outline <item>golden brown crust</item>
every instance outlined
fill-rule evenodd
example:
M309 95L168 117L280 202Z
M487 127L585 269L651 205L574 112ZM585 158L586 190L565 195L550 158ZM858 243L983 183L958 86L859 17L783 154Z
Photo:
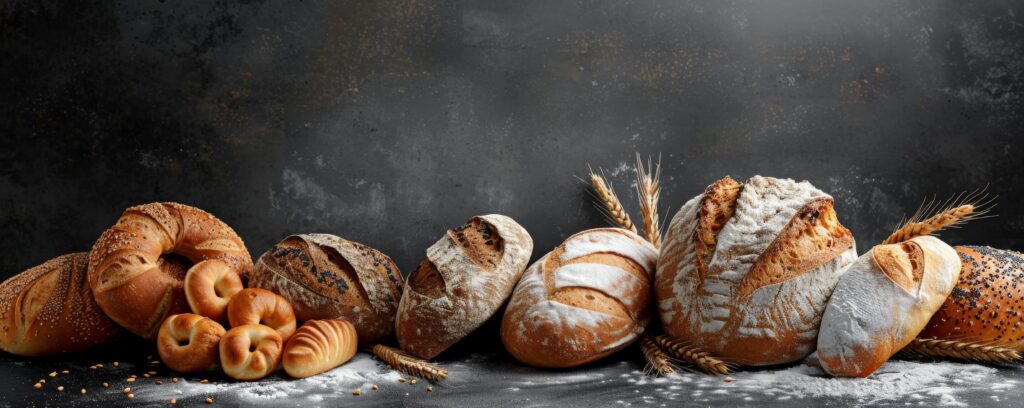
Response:
M896 284L911 294L915 294L920 286L924 268L924 253L920 245L912 241L905 241L898 244L880 245L875 247L871 252L873 260L880 270Z
M226 332L223 326L209 318L195 314L187 313L169 316L161 326L157 336L157 347L161 360L165 365L173 370L183 373L190 373L213 369L219 365L219 343L222 337Z
M238 380L257 380L265 377L275 371L280 361L283 347L283 340L278 331L266 326L255 324L248 324L232 328L221 339L219 346L219 352L221 364L226 375Z
M358 342L356 330L352 323L342 320L312 320L304 323L288 341L285 347L282 362L283 367L290 376L297 378L303 378L322 373L339 366L352 358L356 352Z
M744 277L737 292L737 300L744 301L759 288L789 280L815 269L838 256L852 247L854 242L852 233L839 222L833 207L832 198L819 198L808 203L793 217L768 248L760 254L757 260Z
M200 209L176 203L152 203L129 208L125 211L114 226L104 232L93 247L89 257L89 281L98 305L116 322L139 336L152 338L166 316L188 310L182 287L182 277L169 275L160 270L161 260L172 254L185 258L192 264L211 259L221 260L237 271L244 278L252 271L252 261L242 241L232 229L214 216Z
M16 355L35 356L82 350L109 343L122 332L117 325L106 316L95 302L87 281L87 252L64 255L47 261L10 278L0 284L0 349Z
M226 311L227 305L231 298L244 288L240 277L235 270L222 261L218 260L208 260L196 264L187 272L184 282L184 290L190 309L196 314L207 317L218 322L226 321Z
M718 234L733 215L742 185L727 175L707 187L701 201L698 215L697 228L695 232L695 260L700 278L707 275L707 265L710 261L710 257L714 253Z
M937 313L936 312L918 338L951 339L988 345L996 345L1020 351L1024 349L1024 253L981 246L957 246L956 250L960 258L962 268L957 285Z
M270 291L256 288L248 288L242 290L232 297L227 308L228 319L232 327L237 327L245 325L264 325L274 329L279 333L282 339L286 340L296 331L296 318L291 304L284 298Z
M389 257L372 248L328 234L303 234L287 237L259 258L249 286L267 289L279 294L292 302L298 320L342 319L351 321L356 327L362 342L376 341L390 336L394 329L394 316L400 299L403 282L401 274Z

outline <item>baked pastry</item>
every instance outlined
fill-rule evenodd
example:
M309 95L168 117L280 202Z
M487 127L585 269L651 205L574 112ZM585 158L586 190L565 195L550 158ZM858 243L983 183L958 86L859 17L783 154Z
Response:
M231 328L221 339L219 346L221 364L225 374L232 378L239 380L257 380L265 377L277 369L282 354L283 340L280 334L275 330L267 326L256 324L247 324Z
M65 255L47 261L10 278L0 284L0 349L13 354L28 356L35 356L78 351L109 343L121 332L118 326L105 315L93 299L86 276L88 255L84 252Z
M283 360L283 367L290 376L297 378L303 378L322 373L344 364L355 355L358 342L356 330L352 323L342 320L311 320L305 322L288 341L284 349Z
M396 315L396 335L401 348L410 355L425 359L434 357L476 329L494 314L508 297L527 265L533 249L533 240L524 228L507 216L491 214L471 218L465 225L448 231L445 236L427 249L427 257L409 277Z
M197 314L188 313L169 316L160 327L157 337L157 347L159 356L165 365L173 370L183 373L190 373L213 369L219 365L219 342L226 332L222 325L211 319Z
M956 246L955 249L961 261L961 269L958 282L937 312L932 317L918 337L936 339L953 340L998 346L1020 351L1024 350L1024 254L1013 251L996 249L984 246Z
M172 254L185 258L193 264L209 259L220 259L244 277L253 269L251 259L242 241L229 226L205 211L178 203L152 203L129 208L125 211L114 226L104 232L94 245L89 258L89 281L97 303L111 319L135 334L148 338L155 336L159 326L167 316L189 310L182 288L183 276L169 275L159 269L160 260Z
M261 324L277 330L283 340L287 340L296 330L296 318L291 304L284 298L272 292L262 289L248 288L240 291L228 303L227 313L231 327L253 324Z
M839 278L856 257L854 237L839 221L833 207L833 198L806 182L755 176L741 184L726 176L709 186L704 193L688 201L676 214L669 225L660 253L655 284L655 294L663 328L671 337L690 342L713 356L742 365L769 365L797 361L814 351L821 314Z
M654 247L635 233L620 228L598 228L577 233L529 267L517 285L502 320L501 339L507 350L519 361L537 367L560 368L576 366L602 358L626 347L641 335L651 317L651 284L658 253Z
M960 261L955 250L935 237L920 236L900 243L876 246L859 258L840 280L828 304L823 316L817 343L817 355L822 366L830 375L848 377L866 377L883 365L889 358L909 343L920 333L934 313L939 309L956 284L960 268Z
M236 271L221 260L209 260L197 263L187 272L184 282L184 290L189 306L193 313L210 318L215 321L222 322L226 320L226 311L229 300L236 294L244 288L241 278Z
M360 342L369 343L390 337L393 333L395 315L402 292L402 275L389 257L372 248L328 234L303 234L290 236L277 244L259 258L249 282L250 286L270 290L290 301L299 320L341 319L350 321L357 329Z

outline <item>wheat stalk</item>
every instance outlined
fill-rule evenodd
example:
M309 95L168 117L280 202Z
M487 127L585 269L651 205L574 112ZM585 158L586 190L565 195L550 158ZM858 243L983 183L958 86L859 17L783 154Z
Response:
M883 244L892 244L902 242L918 236L928 235L943 229L955 227L974 219L984 218L994 205L995 197L988 197L983 188L967 194L962 193L943 202L938 202L933 199L924 204L907 220L901 223L897 229L883 241Z
M729 364L722 361L701 350L697 346L690 343L672 338L666 335L660 335L655 337L655 341L659 347L673 357L690 363L694 365L707 373L715 375L727 375L730 371Z
M640 341L641 350L647 363L644 370L645 374L651 375L664 376L672 373L676 371L676 367L671 357L667 355L665 351L661 349L654 339L649 335L644 335Z
M621 204L611 185L607 182L603 176L596 173L590 168L589 173L591 185L599 203L594 203L608 218L613 224L636 233L637 229L628 214L624 209Z
M1020 362L1022 357L1019 351L1003 347L962 341L934 339L914 339L910 344L903 348L901 352L920 356L939 357L945 357L976 362L1007 363Z
M658 209L658 203L660 196L660 173L661 171L660 160L652 165L651 159L649 157L646 166L637 152L636 157L636 189L640 207L644 228L645 238L656 248L660 247L661 241L660 225Z
M400 350L379 344L374 344L371 349L372 353L382 360L386 362L394 368L405 373L434 381L445 380L448 376L448 371L428 362L414 357Z

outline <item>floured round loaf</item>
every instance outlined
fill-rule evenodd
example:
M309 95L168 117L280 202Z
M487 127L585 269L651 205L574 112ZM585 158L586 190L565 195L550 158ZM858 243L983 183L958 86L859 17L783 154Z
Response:
M897 244L879 245L860 257L839 281L824 313L818 337L817 354L822 366L830 375L848 377L866 377L883 365L887 360L917 336L949 295L957 281L960 269L960 260L953 248L933 236L921 236Z
M401 273L389 257L370 247L329 234L302 234L287 237L262 255L257 261L249 283L250 287L265 289L277 293L292 303L296 317L300 321L341 319L353 322L361 342L368 343L390 337L394 330L394 318L401 296L403 283Z
M676 213L667 230L657 267L655 294L663 328L668 335L693 343L713 356L744 365L771 365L799 360L814 351L821 314L840 276L857 257L853 236L839 221L833 208L833 198L806 182L756 176L741 184L728 177L719 180L707 188L705 193L690 200Z
M941 307L932 317L926 327L917 337L925 338L956 340L1004 347L1024 352L1024 253L981 246L956 246L956 250L961 260L961 270L958 283Z
M426 359L434 357L473 331L495 314L508 297L527 265L533 249L533 240L524 228L507 216L491 214L471 218L465 225L449 231L427 250L427 256L416 270L410 274L398 310L395 323L396 336L401 347L407 354Z
M501 339L506 348L517 360L532 366L552 368L573 367L605 357L629 345L643 332L650 318L652 276L657 258L657 250L648 242L629 230L614 228L602 228L584 231L573 235L530 267L517 285L502 320Z

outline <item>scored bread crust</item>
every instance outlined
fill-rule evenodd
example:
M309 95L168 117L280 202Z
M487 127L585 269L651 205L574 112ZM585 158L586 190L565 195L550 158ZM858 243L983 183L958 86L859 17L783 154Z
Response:
M78 351L109 343L122 332L116 324L105 315L93 298L86 276L88 254L83 252L69 254L54 258L10 278L0 284L0 349L16 355L35 356Z
M289 375L296 378L304 378L325 372L341 365L349 360L355 355L358 343L356 329L351 322L343 320L312 320L304 323L286 343L282 359L282 366Z
M530 267L517 285L502 320L501 339L506 348L517 360L532 366L551 368L573 367L605 357L629 345L643 332L650 319L651 284L658 251L648 242L629 230L614 228L601 228L584 231L573 235Z
M1009 250L1004 250L983 246L956 246L956 250L960 258L962 267L957 285L918 337L952 340L998 346L1024 352L1024 254Z
M898 244L880 245L858 258L839 282L823 315L817 345L818 358L825 371L834 376L853 377L866 377L883 365L887 360L917 336L948 296L956 283L960 269L960 261L955 250L935 237L921 236Z
M655 296L663 328L670 336L693 343L714 356L745 365L772 365L799 360L813 351L821 314L842 272L857 258L853 236L837 219L831 197L806 182L755 176L740 185L727 177L711 185L706 192L688 201L675 215L669 225L659 258L655 283Z
M396 311L402 294L403 279L399 270L388 256L365 245L328 234L302 234L289 236L262 255L257 262L249 286L273 291L292 302L297 319L301 321L340 319L351 321L355 325L361 342L367 343L387 338L394 332Z
M512 219L504 215L490 214L471 218L464 226L447 232L444 237L427 249L427 256L419 268L409 276L396 316L396 336L402 349L413 356L426 359L434 357L480 326L496 312L509 296L526 267L533 250L533 241L527 231Z
M151 203L128 208L113 226L105 231L95 243L89 256L89 281L96 301L108 316L123 327L142 337L153 338L166 316L187 311L188 307L182 287L183 276L175 276L162 272L159 266L167 254L174 254L186 258L193 264L210 259L220 259L234 269L245 279L253 268L251 257L240 237L225 223L203 210L178 203Z

